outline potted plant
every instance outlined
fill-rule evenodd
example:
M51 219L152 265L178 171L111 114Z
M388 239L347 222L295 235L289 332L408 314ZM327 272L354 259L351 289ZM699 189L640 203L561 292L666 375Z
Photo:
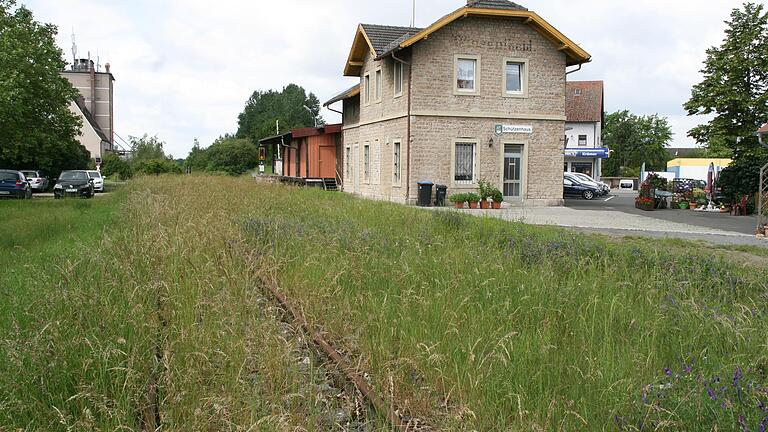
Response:
M682 201L678 202L678 208L682 210L687 210L689 207L689 203L686 201Z
M469 193L467 194L466 195L466 199L469 204L470 209L477 209L478 207L478 202L481 200L479 195L475 193Z
M467 194L465 193L459 193L455 194L452 194L449 198L450 201L456 205L454 206L458 209L463 209L464 205L467 200Z
M654 211L655 200L653 198L640 196L636 198L635 202L636 208L646 211Z
M490 204L488 200L491 196L491 194L494 188L487 180L482 179L478 183L479 194L480 200L480 209L486 209L490 208Z
M504 199L502 192L498 189L495 189L492 194L491 197L493 201L493 208L496 209L500 209L502 203Z
M697 201L693 200L691 200L688 204L689 208L692 209L692 210L697 208Z

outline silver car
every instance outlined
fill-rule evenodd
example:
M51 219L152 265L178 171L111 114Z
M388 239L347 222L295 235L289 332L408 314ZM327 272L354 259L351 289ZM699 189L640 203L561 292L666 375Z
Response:
M43 192L48 188L49 180L43 176L40 171L31 171L25 170L21 171L24 175L29 183L33 192Z

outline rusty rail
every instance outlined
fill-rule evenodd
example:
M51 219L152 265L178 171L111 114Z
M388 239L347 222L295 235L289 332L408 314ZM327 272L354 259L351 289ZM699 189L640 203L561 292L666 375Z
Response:
M313 341L337 366L356 387L379 414L384 416L397 431L406 432L410 430L409 423L405 423L393 408L389 407L382 397L376 392L354 368L350 366L334 347L323 338L322 334L311 327L301 310L294 308L285 295L280 292L273 281L262 276L262 285L300 325L305 332L310 335Z

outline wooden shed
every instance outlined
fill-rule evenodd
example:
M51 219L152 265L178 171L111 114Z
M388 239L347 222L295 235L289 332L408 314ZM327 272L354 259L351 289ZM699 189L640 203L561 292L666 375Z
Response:
M340 156L341 155L342 129L341 123L316 127L294 129L289 133L263 139L259 142L262 147L270 147L274 149L273 154L277 155L274 164L281 164L282 170L276 169L287 180L293 180L311 186L321 186L329 190L336 190L343 181Z

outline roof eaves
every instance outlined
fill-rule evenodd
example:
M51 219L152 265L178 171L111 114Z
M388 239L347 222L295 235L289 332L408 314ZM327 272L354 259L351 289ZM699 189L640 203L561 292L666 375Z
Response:
M360 94L360 85L359 83L336 95L323 104L324 108L332 104L355 96Z

